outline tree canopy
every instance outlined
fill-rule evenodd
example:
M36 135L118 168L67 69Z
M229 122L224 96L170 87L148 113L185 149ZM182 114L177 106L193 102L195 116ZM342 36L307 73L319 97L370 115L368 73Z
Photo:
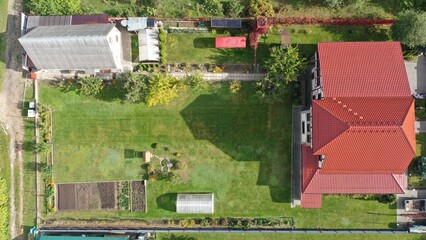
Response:
M249 16L256 17L262 16L269 17L273 16L274 14L274 10L272 4L267 0L250 0L248 6L248 10Z
M140 74L132 72L124 72L119 78L119 80L122 85L121 85L125 95L125 97L124 101L127 102L132 103L141 101L145 100L145 98L149 90L149 85L147 76Z
M38 15L67 15L78 14L82 13L81 4L80 0L31 0L28 7L31 13L31 14Z
M404 44L412 48L418 46L422 46L426 45L426 12L419 12L415 10L406 10L398 14L396 23L391 27L392 33L392 38L397 41L399 41Z
M166 75L158 73L154 73L149 79L149 92L146 98L146 103L150 106L161 104L167 104L171 102L175 98L180 87L178 80L174 78L169 75Z
M283 49L280 47L275 47L271 48L270 55L269 59L265 62L265 66L267 70L267 76L261 81L257 82L257 91L258 95L262 97L272 101L272 102L280 100L288 83L295 81L306 67L306 59L301 56L297 47L293 46L289 46L287 49Z

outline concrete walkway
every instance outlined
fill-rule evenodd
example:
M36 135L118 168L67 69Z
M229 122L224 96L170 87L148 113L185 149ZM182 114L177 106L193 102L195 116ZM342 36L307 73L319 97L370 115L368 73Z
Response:
M416 120L415 125L416 134L421 133L426 133L426 121L417 121Z
M416 62L405 62L406 69L410 86L412 94L414 92L426 92L426 56L422 55L418 57L418 61Z
M292 115L292 123L293 135L292 142L291 163L291 207L300 206L301 194L301 114L302 106L293 106Z
M266 74L261 73L257 74L253 73L202 73L203 76L205 80L210 81L230 81L234 80L243 81L252 81L261 80L265 78ZM177 78L182 78L188 75L187 74L186 72L171 72L170 75Z

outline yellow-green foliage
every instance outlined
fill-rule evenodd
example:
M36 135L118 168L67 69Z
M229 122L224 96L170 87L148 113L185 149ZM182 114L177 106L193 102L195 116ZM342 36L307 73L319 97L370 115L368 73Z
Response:
M0 179L0 240L5 240L7 239L9 235L8 230L8 222L9 218L8 213L8 206L9 208L8 201L8 194L7 185L5 179L1 178Z
M236 80L232 80L234 81L231 81L229 86L231 93L235 93L234 94L239 92L241 88L241 82Z
M160 104L167 104L171 102L177 95L178 89L181 88L178 81L174 78L168 75L159 74L155 74L150 77L149 81L150 85L149 93L146 98L146 101L149 106L152 106Z

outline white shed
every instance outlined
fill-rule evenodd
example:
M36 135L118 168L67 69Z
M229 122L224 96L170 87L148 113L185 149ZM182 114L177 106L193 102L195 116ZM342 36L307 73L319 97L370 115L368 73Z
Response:
M157 30L149 29L145 29L138 32L139 48L139 61L143 62L144 61L160 61L159 39L159 34Z
M214 213L214 193L181 193L177 195L177 199L176 206L177 213L210 213L210 214Z

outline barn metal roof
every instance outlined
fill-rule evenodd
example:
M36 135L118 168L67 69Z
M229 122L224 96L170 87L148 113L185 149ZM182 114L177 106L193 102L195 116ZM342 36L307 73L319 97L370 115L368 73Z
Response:
M214 194L212 193L182 193L177 195L176 209L178 213L214 213Z
M101 69L118 68L117 64L114 60L113 54L110 45L110 41L117 41L117 38L109 39L108 34L115 28L113 24L97 24L95 25L82 25L60 26L43 26L37 27L19 39L19 41L34 64L39 69L65 69L69 70L80 69Z

